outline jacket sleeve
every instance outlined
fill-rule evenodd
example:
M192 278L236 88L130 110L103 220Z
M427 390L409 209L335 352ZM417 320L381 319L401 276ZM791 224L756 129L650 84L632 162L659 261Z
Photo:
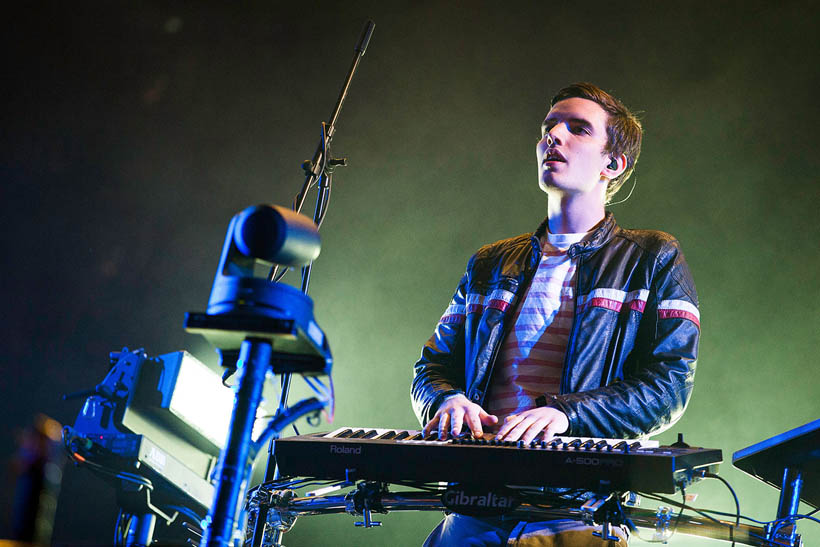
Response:
M411 388L413 407L419 421L423 426L432 418L445 397L459 393L464 393L465 378L464 333L466 317L466 304L465 295L469 275L465 273L461 280L449 305L438 322L432 335L422 348L421 356L414 366L414 376Z
M690 272L676 241L658 259L658 272L654 277L635 343L623 369L623 378L617 377L609 385L588 391L554 396L546 404L559 408L568 416L570 424L568 434L576 436L632 438L656 434L668 429L682 416L692 392L697 355L700 327L697 296Z

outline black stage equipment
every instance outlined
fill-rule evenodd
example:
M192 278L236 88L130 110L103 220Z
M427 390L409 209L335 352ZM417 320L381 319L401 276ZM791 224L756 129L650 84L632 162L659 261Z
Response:
M216 472L216 486L208 516L205 520L201 546L220 546L233 544L241 532L238 527L242 521L240 500L244 495L252 464L260 446L287 425L305 414L316 413L329 403L330 396L317 388L319 380L308 380L312 376L329 374L333 362L326 337L313 318L313 302L306 294L294 288L256 275L267 270L274 263L290 267L307 264L319 255L318 227L302 215L276 206L258 205L236 214L229 224L206 313L186 313L185 327L188 332L201 334L214 345L228 374L238 369L239 377L224 448L221 452ZM252 437L254 420L261 401L263 387L269 370L275 373L299 372L322 397L305 399L285 412L279 412L256 441Z
M277 373L328 374L331 364L329 348L323 333L314 320L312 299L289 285L272 282L256 275L260 267L266 271L273 263L296 266L308 263L318 256L320 249L318 229L307 217L274 205L259 205L248 208L234 216L228 228L208 304L207 313L186 313L185 327L188 332L202 335L217 348L222 366L235 370L241 344L247 339L254 338L276 341L271 351L273 371Z
M591 438L557 437L548 442L497 441L488 433L487 438L475 439L468 435L459 438L440 440L436 431L425 437L418 431L366 428L341 428L331 432L289 437L278 441L277 462L282 473L288 476L308 476L322 479L383 481L454 482L461 484L498 485L510 484L589 489L593 491L635 491L673 493L700 479L708 472L715 473L722 458L721 450L691 447L659 446L658 441ZM494 470L490 475L476 470Z
M181 512L196 527L210 505L214 491L211 476L226 434L233 392L223 385L218 375L185 351L170 353L151 359L142 349L130 351L126 348L110 355L111 368L102 382L90 390L68 395L64 399L87 397L74 425L63 429L63 442L73 460L114 481L121 512L130 516L117 537L125 545L146 545L151 543L158 515L170 525Z
M797 533L795 523L799 515L799 502L802 501L816 508L820 505L820 418L802 426L785 432L735 452L733 456L733 465L739 469L781 491L775 523L766 527L766 538L779 544L792 546L800 544L800 537Z
M173 411L173 392L162 392L165 375L156 373L157 367L171 367L163 358L149 359L142 351L118 353L107 379L92 390L74 396L90 395L75 427L64 429L65 444L74 457L118 478L125 489L140 493L142 505L123 499L130 514L139 515L126 544L149 544L157 514L170 522L175 518L150 501L158 490L153 481L168 485L169 492L183 491L198 508L209 506L208 516L202 521L201 546L226 546L241 542L241 503L254 458L264 444L301 416L317 413L333 403L332 386L328 390L318 377L331 374L332 358L327 338L313 318L313 301L307 296L311 267L320 250L318 229L328 209L334 166L345 165L347 160L331 157L330 146L340 111L360 60L367 49L375 24L368 20L357 43L353 61L328 123L322 122L321 139L313 158L302 163L306 181L294 200L292 211L273 205L252 206L234 216L228 228L206 312L187 312L184 325L187 332L201 334L216 347L226 378L238 371L239 375L225 436L210 437ZM267 373L282 374L280 403L276 415L254 441L252 431ZM317 396L287 407L291 373L300 373ZM301 290L277 282L293 266L302 266ZM313 222L299 214L310 188L318 190ZM126 463L142 468L150 477L115 470ZM276 474L271 457L266 475ZM149 387L142 389L143 376ZM114 467L103 467L96 459ZM216 453L220 456L214 469Z

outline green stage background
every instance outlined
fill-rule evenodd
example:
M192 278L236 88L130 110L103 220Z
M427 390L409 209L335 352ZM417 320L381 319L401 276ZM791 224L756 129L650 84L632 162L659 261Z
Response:
M6 24L11 77L2 136L5 269L1 289L5 327L2 454L7 461L14 449L13 435L39 411L71 424L80 403L60 403L60 394L94 385L105 375L108 350L143 346L154 355L185 348L215 367L213 351L204 341L181 331L184 312L204 309L229 218L255 202L288 205L301 183L299 163L312 153L352 57L352 48L367 17L377 22L375 32L339 121L333 151L349 158L349 166L338 171L311 284L317 319L332 343L337 403L335 425L416 428L409 397L412 366L475 249L485 243L534 229L545 215L545 197L537 187L534 148L550 94L570 81L587 80L605 87L641 113L646 135L632 199L612 209L622 226L669 231L680 239L699 291L703 334L694 394L685 416L658 440L670 443L680 431L691 444L723 449L722 475L738 490L743 513L764 520L774 518L778 492L731 468L731 455L741 448L818 418L818 203L816 2L751 2L495 3L465 2L304 2L298 7L275 2L242 3L91 2L31 5ZM382 529L356 530L351 516L302 518L286 537L286 545L418 545L441 515L396 513L384 516ZM108 542L117 508L111 492L84 470L66 469L53 539L62 544ZM733 511L731 495L712 480L692 487L697 506ZM820 525L801 524L808 546L820 543ZM706 544L679 537L671 545ZM10 505L9 485L1 509Z

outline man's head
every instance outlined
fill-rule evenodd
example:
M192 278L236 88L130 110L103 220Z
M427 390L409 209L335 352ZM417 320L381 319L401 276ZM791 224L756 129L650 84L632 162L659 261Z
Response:
M607 185L605 199L607 204L632 173L640 153L642 134L641 123L633 113L619 100L600 88L590 83L576 83L560 90L552 99L550 104L552 112L558 103L574 98L583 99L594 102L602 108L606 115L605 127L606 141L602 151L603 156L619 165L619 169L611 171L618 174L610 179Z

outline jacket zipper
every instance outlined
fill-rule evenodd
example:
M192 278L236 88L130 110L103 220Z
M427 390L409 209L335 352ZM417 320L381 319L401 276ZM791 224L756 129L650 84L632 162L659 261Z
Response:
M564 394L568 392L569 386L568 372L570 368L567 359L569 355L573 355L572 349L575 342L575 335L579 321L578 316L578 307L577 303L579 297L580 275L583 263L583 254L579 253L578 258L578 264L576 268L575 291L573 299L573 322L571 327L563 361L563 366L559 394Z

